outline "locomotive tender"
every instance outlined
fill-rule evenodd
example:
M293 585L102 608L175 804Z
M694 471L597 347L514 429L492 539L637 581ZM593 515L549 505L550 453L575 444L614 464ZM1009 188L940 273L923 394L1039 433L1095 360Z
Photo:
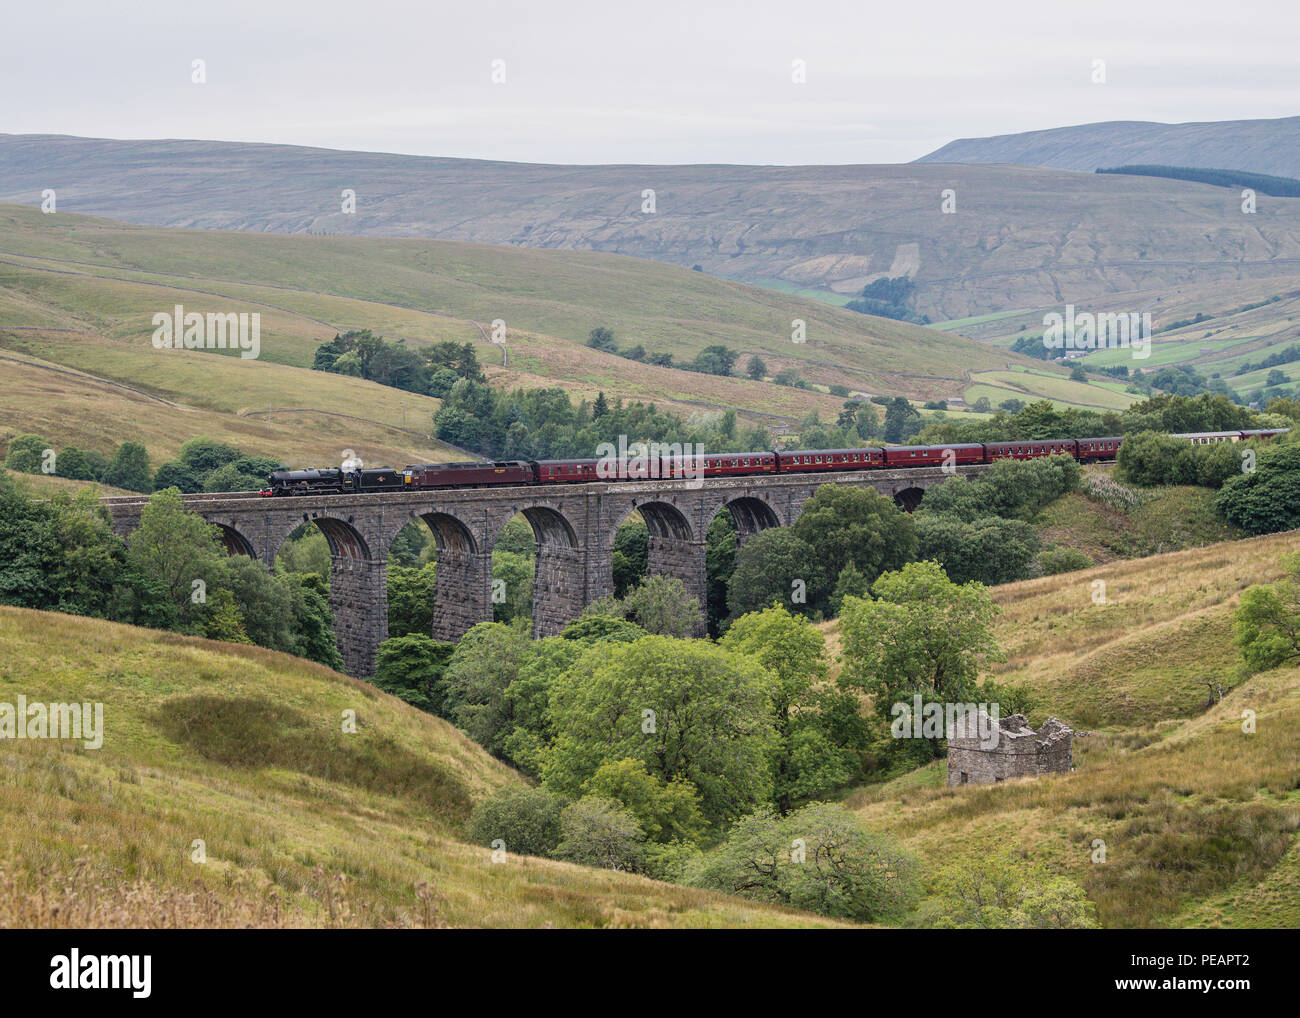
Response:
M1052 455L1069 455L1084 463L1116 459L1123 436L1093 438L1029 440L926 446L869 447L825 450L780 450L759 452L699 454L652 461L642 458L619 462L616 475L598 459L487 461L411 465L400 471L389 468L347 470L336 468L277 471L268 475L268 486L260 491L262 497L567 483L683 477L706 477L854 471L886 468L901 469L939 465L985 464L1008 458L1023 460ZM1201 445L1271 438L1290 429L1268 429L1246 431L1171 435Z

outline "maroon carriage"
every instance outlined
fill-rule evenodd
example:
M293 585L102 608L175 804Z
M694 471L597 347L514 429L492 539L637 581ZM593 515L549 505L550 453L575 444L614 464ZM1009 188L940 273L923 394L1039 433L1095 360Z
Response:
M980 444L965 443L948 445L888 447L884 449L885 464L892 468L902 468L929 465L959 465L976 464L986 462L984 452L985 447Z
M1023 460L1054 455L1062 455L1077 456L1077 442L1073 439L1053 439L1049 440L1024 440L989 443L985 444L987 462L1008 458Z
M780 472L789 473L829 471L848 471L877 468L885 466L883 450L877 447L824 450L784 450L775 454Z
M1077 440L1077 458L1082 462L1087 462L1101 460L1112 460L1116 458L1122 439L1121 435L1108 437L1082 438Z

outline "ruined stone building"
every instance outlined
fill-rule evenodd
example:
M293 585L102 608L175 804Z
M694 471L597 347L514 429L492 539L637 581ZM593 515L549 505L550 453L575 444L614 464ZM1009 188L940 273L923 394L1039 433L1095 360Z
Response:
M1054 717L1048 719L1037 732L1028 725L1025 716L1018 714L996 719L981 711L960 715L948 731L947 782L948 786L997 782L1010 778L1036 776L1041 774L1069 772L1072 768L1073 730Z

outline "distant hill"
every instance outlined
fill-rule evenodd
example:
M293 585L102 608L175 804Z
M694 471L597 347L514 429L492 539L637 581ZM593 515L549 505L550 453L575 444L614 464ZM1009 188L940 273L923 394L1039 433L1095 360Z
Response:
M876 279L906 276L915 281L914 311L935 321L1098 300L1108 295L1163 291L1172 285L1300 274L1300 200L1267 198L1249 218L1221 190L1190 182L1081 174L1037 167L921 164L869 166L556 166L202 141L118 141L46 136L0 136L0 200L38 206L44 188L57 191L59 212L95 214L141 224L245 231L438 239L630 255L844 303ZM1098 157L1107 166L1146 161L1196 166L1181 154L1149 158L1101 147ZM942 193L955 191L956 215L941 212ZM342 211L343 190L356 193L356 213ZM1247 169L1292 175L1291 167L1243 166ZM1215 150L1208 164L1235 167ZM654 212L643 212L646 191L654 191Z
M956 140L914 162L919 163L990 163L1017 164L1092 172L1098 168L1132 164L1158 164L1204 168L1227 168L1288 177L1300 176L1300 117L1178 124L1115 121L988 137Z

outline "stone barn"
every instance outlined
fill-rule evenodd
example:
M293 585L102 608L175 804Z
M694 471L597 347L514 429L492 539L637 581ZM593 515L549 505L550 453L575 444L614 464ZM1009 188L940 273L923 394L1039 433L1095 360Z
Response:
M999 782L1010 778L1029 777L1047 773L1064 773L1072 770L1072 754L1073 730L1054 717L1048 718L1037 732L1029 726L1024 715L1017 714L998 719L981 711L960 715L948 730L947 781L948 786Z

